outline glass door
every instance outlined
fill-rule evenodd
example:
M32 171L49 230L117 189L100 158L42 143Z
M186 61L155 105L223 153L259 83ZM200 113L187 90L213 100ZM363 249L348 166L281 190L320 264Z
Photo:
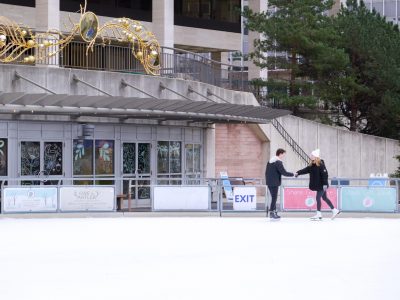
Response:
M151 143L145 142L144 143L124 142L122 148L123 176L124 180L123 185L123 190L124 194L130 193L135 205L142 207L146 206L150 207L150 200L151 168Z
M63 177L63 142L57 141L20 141L20 177L36 177L38 180L26 180L22 181L22 184L27 185L37 185L41 184L46 185L55 185L58 183L58 179Z
M157 184L162 185L182 185L182 142L178 141L157 141Z
M186 184L197 185L201 183L201 145L199 144L186 144L185 147L185 182Z

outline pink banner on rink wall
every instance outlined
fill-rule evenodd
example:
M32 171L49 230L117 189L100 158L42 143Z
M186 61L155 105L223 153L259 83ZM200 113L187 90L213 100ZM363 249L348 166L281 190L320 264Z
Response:
M316 192L311 190L307 188L289 187L284 187L283 190L283 200L282 202L283 210L316 210ZM331 201L335 208L338 204L338 193L337 188L329 188L327 192L327 196ZM322 210L326 210L326 209L330 210L329 206L321 198L322 206Z

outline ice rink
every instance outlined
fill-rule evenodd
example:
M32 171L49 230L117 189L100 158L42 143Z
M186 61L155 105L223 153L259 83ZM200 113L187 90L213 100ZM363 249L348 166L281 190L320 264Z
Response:
M321 223L302 218L287 218L275 223L263 218L234 218L202 217L187 218L159 217L137 218L25 219L0 218L0 300L50 300L151 299L170 300L191 299L244 299L248 300L283 299L355 299L364 300L375 299L400 300L400 219L383 219L365 218L359 219L339 218L333 221L325 218Z

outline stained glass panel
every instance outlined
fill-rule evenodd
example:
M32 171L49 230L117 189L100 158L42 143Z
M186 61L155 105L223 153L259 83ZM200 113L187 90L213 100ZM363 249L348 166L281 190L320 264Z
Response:
M181 173L181 142L170 142L169 152L170 164L170 173Z
M93 175L93 140L73 140L73 175Z
M135 143L123 143L123 174L134 174L136 169L136 156L135 154L136 150Z
M22 143L21 141L21 175L24 176L34 175L38 175L40 171L40 142L23 141Z
M0 139L0 176L7 176L8 156L8 140L6 139Z
M150 165L151 161L150 159L151 147L149 143L139 143L138 146L138 173L141 174L150 174Z
M96 175L112 175L114 172L114 141L112 140L97 140L95 141L96 153Z
M193 171L193 144L187 144L185 145L186 153L186 173L192 173Z
M63 155L62 157L63 151L63 147L62 142L45 142L44 145L44 174L47 175L62 175L63 171Z
M193 146L193 156L194 172L201 172L201 145L197 144L196 144L194 145Z
M169 149L169 142L164 141L160 141L157 145L157 172L160 174L165 173L169 173L169 157L168 153Z

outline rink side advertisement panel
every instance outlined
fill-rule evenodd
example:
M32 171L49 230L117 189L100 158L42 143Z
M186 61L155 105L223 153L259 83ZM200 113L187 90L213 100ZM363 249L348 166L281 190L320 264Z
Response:
M395 187L342 187L340 192L341 196L341 209L344 211L351 211L374 212L393 212L397 210L397 192Z
M210 205L210 190L209 186L155 186L154 189L154 199L153 206L154 210L208 210Z
M64 212L73 211L77 212L82 211L115 211L115 188L112 186L75 186L73 187L60 187L60 211Z
M57 187L49 187L31 186L26 187L5 187L3 191L2 204L2 211L5 213L18 213L41 212L56 212L58 207L57 208L58 196Z
M312 191L308 188L304 187L283 187L282 190L283 193L282 198L282 209L288 211L313 211L317 209L316 200L316 192ZM327 193L328 198L330 199L334 207L338 207L338 192L337 188L328 188ZM329 206L321 198L322 206L322 210L330 210Z

